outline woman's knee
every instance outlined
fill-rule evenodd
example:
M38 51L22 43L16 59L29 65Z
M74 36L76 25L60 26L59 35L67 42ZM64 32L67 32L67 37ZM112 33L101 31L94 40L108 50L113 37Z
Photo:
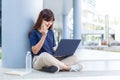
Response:
M78 56L74 55L72 56L71 56L74 63L78 63L79 61Z
M49 55L50 54L46 52L42 52L39 56L40 57L45 57Z
M46 52L44 52L40 54L39 57L45 60L46 58L46 60L51 59L53 59L53 56L50 54Z

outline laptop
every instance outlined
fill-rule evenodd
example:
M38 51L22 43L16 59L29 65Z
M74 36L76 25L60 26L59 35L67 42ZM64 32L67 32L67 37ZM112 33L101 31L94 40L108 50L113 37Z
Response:
M72 56L75 52L81 40L79 39L61 39L61 40L58 45L57 49L54 53L54 56L57 57L63 57Z

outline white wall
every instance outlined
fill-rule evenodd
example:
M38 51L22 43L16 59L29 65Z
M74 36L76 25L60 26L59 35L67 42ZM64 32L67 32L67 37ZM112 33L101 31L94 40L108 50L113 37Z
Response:
M35 21L40 11L43 7L43 0L3 0L2 3L2 65L3 67L14 68L21 68L25 67L25 56L28 49L29 51L29 43L28 36L28 32L33 25L33 24Z

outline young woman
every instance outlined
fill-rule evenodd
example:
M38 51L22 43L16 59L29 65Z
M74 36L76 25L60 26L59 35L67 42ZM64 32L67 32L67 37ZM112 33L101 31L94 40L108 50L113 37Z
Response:
M76 56L75 55L65 58L60 59L60 60L53 56L53 54L56 49L56 44L54 36L54 33L52 29L53 27L54 20L55 20L53 12L49 9L43 9L40 13L36 22L32 29L29 33L30 46L33 58L33 68L37 70L46 71L44 72L49 72L53 73L58 72L61 70L65 70L69 71L70 70L75 70L73 71L77 70L77 71L81 69L81 66L80 66L76 68L72 68L74 67L70 65L72 65L78 63L78 60Z

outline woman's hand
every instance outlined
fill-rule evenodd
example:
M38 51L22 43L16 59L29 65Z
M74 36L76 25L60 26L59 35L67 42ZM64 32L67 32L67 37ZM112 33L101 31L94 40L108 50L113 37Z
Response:
M57 46L56 46L54 47L53 48L54 53L55 52L57 48Z
M42 26L41 34L42 32L42 35L47 35L48 31L48 30L45 24Z

